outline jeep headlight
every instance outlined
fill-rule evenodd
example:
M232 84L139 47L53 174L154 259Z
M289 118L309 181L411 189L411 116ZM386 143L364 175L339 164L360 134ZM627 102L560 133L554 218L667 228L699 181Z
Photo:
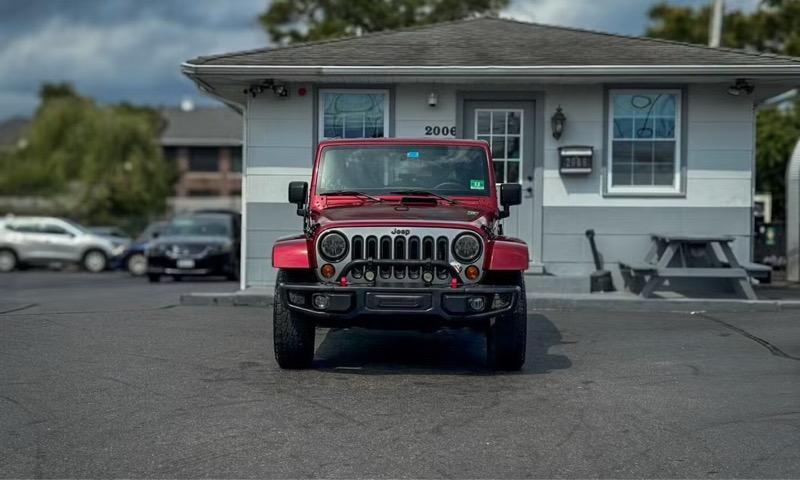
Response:
M335 232L331 232L324 234L319 243L319 252L324 259L328 261L335 262L340 260L345 257L348 251L348 246L346 238L341 233Z
M463 233L458 236L453 243L453 254L456 259L462 263L470 263L477 259L481 253L482 244L481 240L477 235L470 233Z

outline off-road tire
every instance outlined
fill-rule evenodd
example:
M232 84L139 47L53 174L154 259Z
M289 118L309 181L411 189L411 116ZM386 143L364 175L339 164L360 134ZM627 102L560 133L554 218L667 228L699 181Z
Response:
M13 250L8 249L4 248L5 249L0 249L0 273L10 272L20 267L18 260L18 258Z
M282 369L304 369L310 367L313 362L315 341L315 324L311 318L289 309L285 297L279 293L278 286L283 282L293 281L296 274L283 270L279 270L276 281L276 286L273 310L273 326L274 348L275 357L278 364Z
M148 279L150 283L156 283L160 282L161 275L159 274L155 274L149 273L151 274L147 274Z
M108 267L108 257L101 250L91 249L84 253L81 262L82 269L92 273L99 273L105 271ZM102 257L102 264L93 264L93 260L98 260Z
M521 294L514 308L510 311L497 316L489 326L486 333L487 341L487 365L494 370L515 371L520 370L525 363L527 336L527 309L524 278L522 273L516 273L509 278L507 284L519 286L521 290Z

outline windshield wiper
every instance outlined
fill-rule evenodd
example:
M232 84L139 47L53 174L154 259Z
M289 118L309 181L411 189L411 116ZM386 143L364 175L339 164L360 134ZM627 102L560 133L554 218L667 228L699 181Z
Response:
M415 190L412 189L408 190L393 191L389 193L393 194L406 195L411 195L432 196L438 198L447 202L454 205L458 203L454 200L445 196L432 192L424 190Z
M321 196L357 196L367 198L374 201L378 202L382 202L382 199L362 192L357 191L341 190L333 191L318 194Z

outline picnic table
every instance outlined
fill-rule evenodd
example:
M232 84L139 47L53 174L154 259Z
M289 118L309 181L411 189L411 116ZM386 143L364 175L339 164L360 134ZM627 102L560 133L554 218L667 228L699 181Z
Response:
M640 293L642 297L649 298L667 279L678 278L696 278L730 282L739 296L752 300L758 299L749 281L749 264L744 264L737 259L730 246L735 238L730 236L679 235L655 233L651 235L652 244L642 264L622 264L636 274L646 277L646 282ZM757 271L759 266L753 265L752 269Z

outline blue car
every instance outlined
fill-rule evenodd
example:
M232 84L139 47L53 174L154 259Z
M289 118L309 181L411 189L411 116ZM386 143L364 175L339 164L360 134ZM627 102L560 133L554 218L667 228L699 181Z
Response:
M166 221L157 221L149 224L141 234L137 237L120 256L116 258L115 267L120 269L124 269L134 276L144 276L147 272L147 262L146 251L148 244L159 236L164 229L167 223Z

